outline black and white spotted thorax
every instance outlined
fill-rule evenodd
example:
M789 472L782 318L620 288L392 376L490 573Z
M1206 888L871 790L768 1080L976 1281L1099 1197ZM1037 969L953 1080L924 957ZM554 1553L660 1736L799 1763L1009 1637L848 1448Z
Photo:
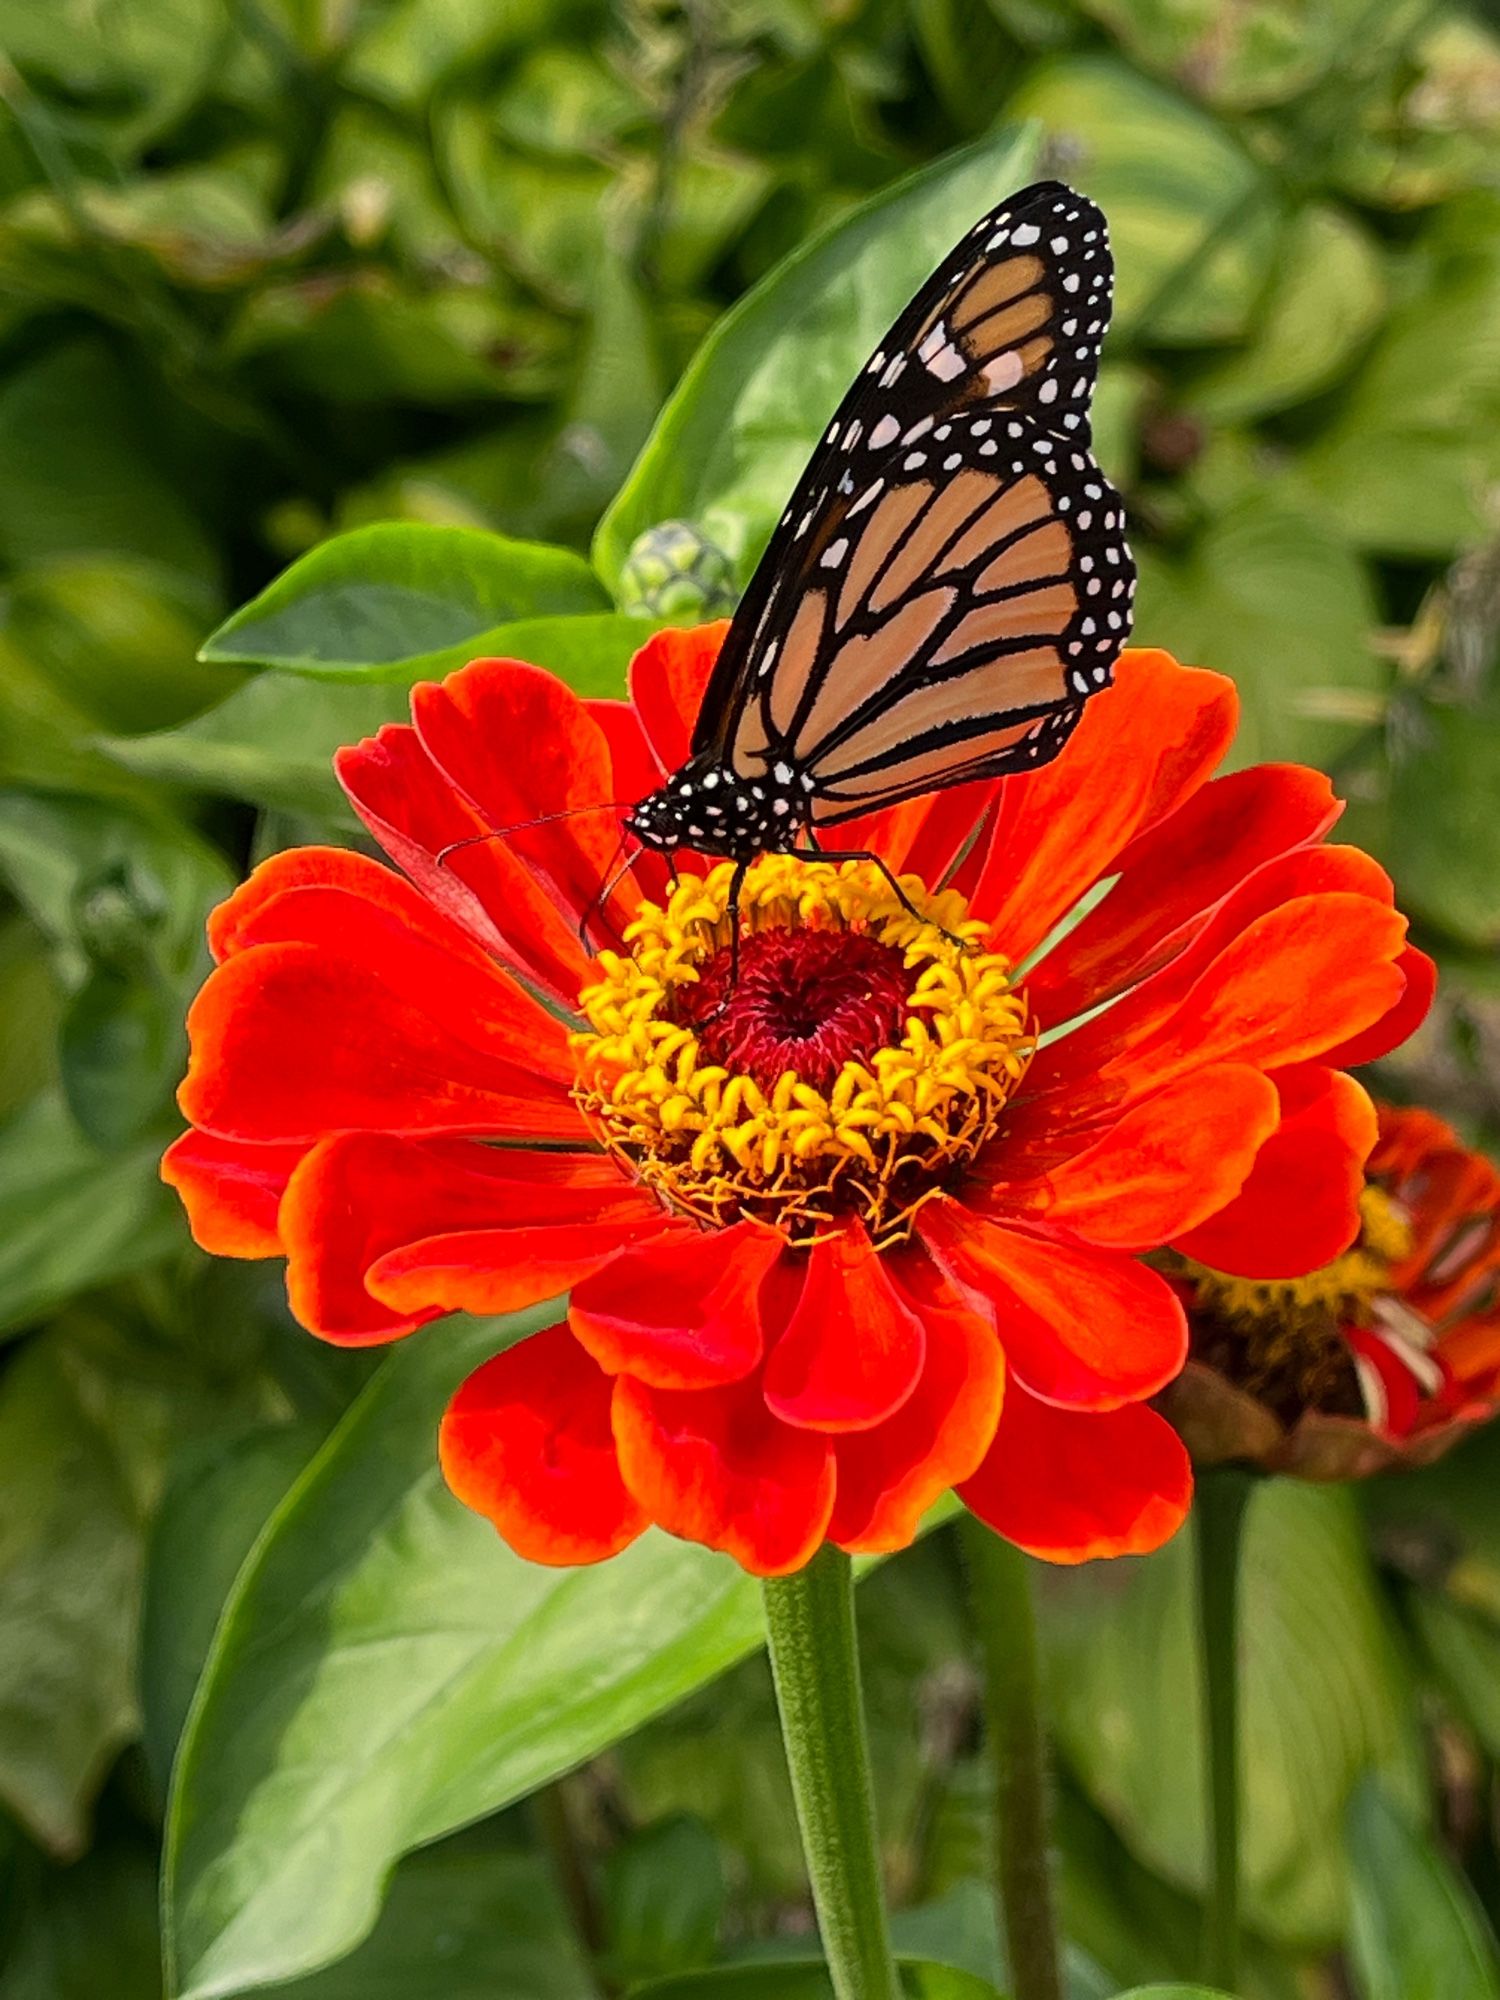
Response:
M763 853L788 850L811 817L813 779L788 760L770 760L765 775L748 781L708 756L691 759L666 785L637 803L625 817L624 826L645 847L663 851L687 847L730 860L750 860Z

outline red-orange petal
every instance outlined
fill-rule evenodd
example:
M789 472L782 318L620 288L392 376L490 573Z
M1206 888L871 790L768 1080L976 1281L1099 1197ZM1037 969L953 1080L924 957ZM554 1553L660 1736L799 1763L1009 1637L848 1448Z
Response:
M807 1259L801 1292L769 1357L765 1373L765 1397L770 1409L788 1423L829 1433L869 1430L893 1415L913 1392L922 1370L925 1342L922 1321L893 1285L885 1264L856 1217L817 1240Z
M978 1472L960 1487L961 1498L978 1518L1028 1553L1062 1565L1096 1558L1146 1554L1164 1544L1183 1523L1191 1502L1193 1479L1188 1453L1170 1424L1146 1405L1135 1405L1095 1415L1049 1407L1012 1383L1007 1392L993 1444Z
M619 848L619 817L608 740L577 694L556 675L517 659L477 659L439 683L420 683L412 690L412 721L427 755L489 830L508 830L504 846L522 863L565 923L574 927L593 906ZM613 914L624 924L638 899L632 882L624 877L608 912L593 911L596 925Z
M438 1450L446 1482L460 1501L492 1522L508 1545L529 1561L556 1566L593 1563L617 1554L644 1530L648 1518L621 1481L610 1419L611 1382L562 1325L555 1325L520 1342L477 1369L455 1394L441 1425Z
M1180 1370L1187 1351L1187 1327L1181 1303L1163 1278L1131 1258L1099 1250L1040 1231L1000 1225L968 1212L958 1201L943 1196L920 1209L917 1228L925 1247L968 1304L996 1325L1011 1376L1047 1400L1084 1409L1110 1409L1155 1393Z
M367 857L343 850L297 849L280 854L263 863L210 918L210 940L222 960L263 945L305 942L371 969L390 992L426 1010L440 1011L461 1028L482 1028L486 1048L568 1089L576 1073L564 1024L521 987L507 969L395 871Z
M1119 876L1102 899L1028 975L1028 994L1040 1018L1054 1025L1067 1021L1150 974L1179 953L1219 902L1259 866L1280 854L1322 838L1341 810L1326 776L1296 765L1264 765L1216 778L1130 846L1118 860Z
M1257 1069L1223 1063L1188 1073L1124 1113L1102 1137L1031 1186L995 1180L973 1204L1000 1219L1008 1212L1048 1223L1100 1248L1138 1252L1157 1249L1221 1209L1239 1192L1282 1115L1276 1086Z
M278 1208L288 1180L307 1148L301 1145L249 1144L188 1130L168 1148L161 1163L161 1179L176 1190L184 1206L195 1243L213 1255L252 1259L278 1255L282 1249L277 1222Z
M1268 1279L1293 1277L1321 1268L1351 1246L1358 1234L1365 1165L1377 1138L1377 1121L1373 1105L1363 1088L1344 1073L1309 1064L1276 1076L1281 1108L1280 1126L1265 1142L1240 1193L1219 1212L1177 1238L1174 1247L1198 1261L1239 1276Z
M431 903L465 927L483 945L517 967L530 982L565 1006L573 1005L589 964L575 929L504 840L498 840L430 758L412 726L392 724L335 754L334 771L364 825Z
M1181 666L1163 651L1135 650L1121 656L1114 686L1091 698L1063 754L1043 769L1004 780L983 867L973 892L974 914L991 919L991 946L1016 961L1030 953L1131 841L1193 794L1224 755L1233 736L1238 704L1233 683L1219 674Z
M393 1339L447 1310L514 1310L560 1294L574 1276L612 1256L633 1233L661 1228L660 1213L603 1156L589 1154L511 1152L463 1139L412 1140L381 1133L346 1132L314 1146L292 1177L280 1209L280 1236L289 1259L288 1292L294 1314L307 1329L337 1343L365 1344ZM456 1243L464 1243L462 1297L433 1248L434 1237L450 1259ZM469 1304L485 1284L503 1287L502 1303ZM381 1282L395 1253L402 1257L405 1284Z
M747 1219L722 1230L677 1229L623 1253L574 1288L568 1313L573 1332L602 1368L612 1374L627 1372L657 1388L693 1391L740 1380L759 1365L765 1344L761 1298L765 1279L781 1257L785 1242L778 1231Z
M230 959L211 975L188 1013L192 1055L178 1101L188 1121L220 1136L257 1141L311 1141L339 1129L482 1133L494 1137L582 1140L584 1123L562 1083L538 1075L520 1052L514 1061L494 1054L488 1023L454 1011L454 995L439 982L424 1004L393 991L379 970L316 945L289 943L255 947Z
M834 1502L835 1466L831 1439L822 1434L785 1425L767 1409L758 1378L714 1390L687 1392L654 1389L631 1376L617 1376L612 1409L614 1434L625 1484L653 1521L675 1535L728 1553L750 1573L761 1576L787 1574L804 1566L822 1544Z
M873 1430L847 1434L836 1439L837 1488L828 1537L851 1553L880 1554L906 1547L915 1537L923 1515L947 1490L973 1475L989 1448L1000 1413L1005 1384L1004 1356L992 1325L964 1305L925 1256L913 1252L889 1259L900 1289L923 1322L926 1339L924 1369L915 1390L895 1415Z
M729 626L727 619L692 628L670 628L654 634L634 655L629 670L629 693L662 775L674 773L689 757L693 732L712 671Z
M1408 945L1395 962L1405 981L1404 991L1389 1012L1347 1041L1324 1052L1323 1060L1331 1067L1352 1068L1377 1059L1404 1043L1426 1019L1436 993L1437 968L1432 958L1414 946Z

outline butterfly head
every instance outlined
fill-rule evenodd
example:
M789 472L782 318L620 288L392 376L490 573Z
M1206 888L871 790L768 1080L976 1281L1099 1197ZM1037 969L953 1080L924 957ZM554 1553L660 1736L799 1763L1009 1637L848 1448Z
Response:
M665 785L639 802L626 816L625 826L643 846L661 851L689 847L706 854L745 862L767 852L789 851L811 813L811 785L790 762L771 763L764 777L746 780L709 755L691 758Z

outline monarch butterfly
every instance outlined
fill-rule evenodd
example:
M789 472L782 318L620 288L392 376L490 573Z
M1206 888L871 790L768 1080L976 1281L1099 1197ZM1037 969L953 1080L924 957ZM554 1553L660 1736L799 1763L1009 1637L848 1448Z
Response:
M914 297L848 392L800 480L732 620L705 692L686 764L626 814L624 828L647 848L694 848L745 868L759 853L794 850L798 838L926 791L1039 766L1059 754L1093 693L1106 686L1129 633L1136 572L1124 539L1124 507L1089 452L1091 398L1112 298L1112 260L1102 211L1060 182L1033 185L984 215Z

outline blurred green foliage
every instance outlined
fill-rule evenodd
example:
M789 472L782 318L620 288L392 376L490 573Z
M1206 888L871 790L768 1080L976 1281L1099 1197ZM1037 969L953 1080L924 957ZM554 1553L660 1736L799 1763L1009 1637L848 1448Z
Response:
M231 1996L282 1979L301 2000L578 2000L633 1979L687 1996L818 1992L788 1796L749 1584L719 1560L657 1539L582 1577L527 1569L442 1494L430 1429L451 1380L516 1329L457 1324L386 1360L321 1350L289 1325L275 1272L201 1259L156 1177L208 909L252 860L303 838L355 839L327 763L333 748L404 712L409 685L482 651L518 653L606 693L650 623L729 609L820 421L896 306L973 213L1041 170L1073 177L1108 209L1121 279L1097 411L1101 455L1128 495L1143 584L1138 635L1236 675L1247 715L1240 756L1309 758L1332 771L1446 971L1436 1020L1380 1081L1500 1133L1500 34L1486 10L1412 0L229 0L0 0L0 1324L13 1336L0 1369L0 1990L8 2000L160 2000L155 1876L165 1843L172 1993ZM1267 1491L1252 1516L1247 1628L1250 1993L1268 2000L1493 2000L1500 1983L1484 1910L1500 1907L1500 1445L1482 1435L1444 1468L1359 1496ZM1073 2000L1193 1974L1201 1872L1181 1547L1150 1562L1045 1579ZM864 1584L864 1640L888 1861L912 1992L955 2000L993 1989L1002 1961L983 1879L990 1836L959 1579L942 1529ZM762 1967L695 1977L719 1953Z

